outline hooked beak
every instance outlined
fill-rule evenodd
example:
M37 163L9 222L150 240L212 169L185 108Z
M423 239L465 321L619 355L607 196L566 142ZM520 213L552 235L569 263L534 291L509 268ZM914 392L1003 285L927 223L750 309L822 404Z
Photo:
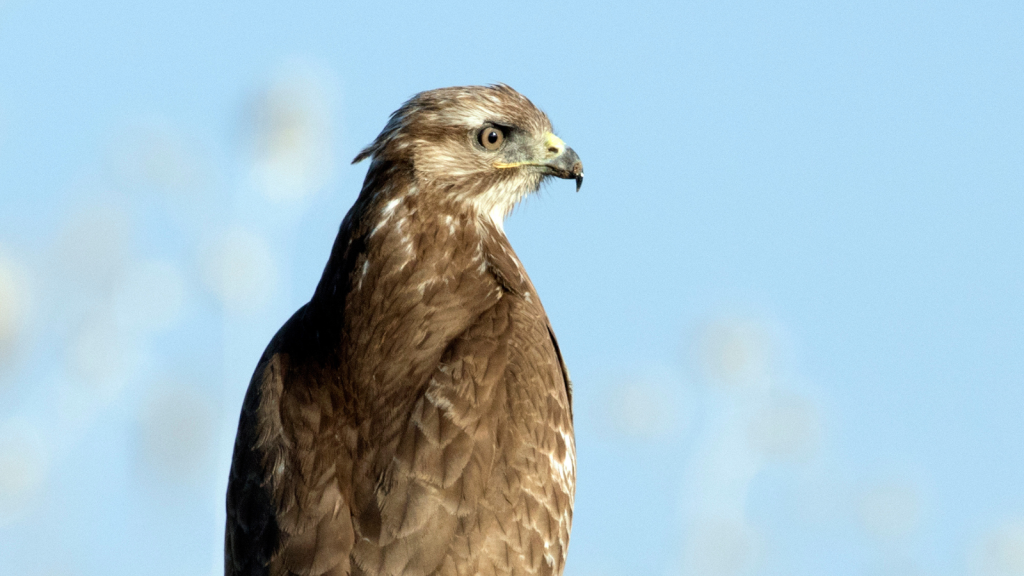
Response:
M544 145L545 151L544 160L534 161L524 161L509 163L494 163L495 168L502 169L516 168L524 166L535 166L540 167L543 173L565 179L575 179L577 193L582 185L584 176L582 163L575 151L565 145L563 141L550 132L545 135Z
M567 146L561 153L544 164L551 174L560 178L567 179L575 179L576 183L576 190L578 193L583 181L584 175L582 162L576 152Z
M554 154L543 163L549 174L565 179L576 179L576 191L578 192L582 184L584 176L582 161L573 149L565 145L563 141L553 134L549 133L546 136L545 145L549 154Z

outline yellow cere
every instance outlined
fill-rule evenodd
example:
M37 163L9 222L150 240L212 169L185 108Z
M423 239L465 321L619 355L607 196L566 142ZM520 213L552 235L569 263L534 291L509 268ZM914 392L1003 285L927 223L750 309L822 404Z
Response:
M556 155L561 154L565 149L565 143L558 137L549 131L545 136L545 149L549 150L553 148L557 150Z

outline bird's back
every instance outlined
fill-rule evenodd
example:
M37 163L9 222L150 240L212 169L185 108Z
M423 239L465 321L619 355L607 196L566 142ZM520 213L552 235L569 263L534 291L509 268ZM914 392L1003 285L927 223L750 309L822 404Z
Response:
M466 222L484 248L479 256L446 253L443 265L431 259L428 248L396 274L371 274L376 258L386 258L396 247L381 237L379 253L367 249L338 257L355 261L342 267L355 271L341 289L346 298L332 300L336 309L325 311L326 302L313 302L298 311L272 340L252 379L240 422L228 496L227 574L560 574L568 541L574 485L574 452L568 378L544 310L503 234L484 223ZM440 278L422 292L412 279L430 274Z

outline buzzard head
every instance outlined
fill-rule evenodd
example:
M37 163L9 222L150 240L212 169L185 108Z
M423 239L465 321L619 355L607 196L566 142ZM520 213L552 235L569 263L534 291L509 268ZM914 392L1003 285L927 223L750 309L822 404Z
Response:
M505 84L490 86L453 87L423 92L413 97L394 113L380 135L356 157L353 163L372 157L370 174L385 166L400 166L412 171L417 192L437 195L438 199L470 204L478 212L488 216L498 225L520 199L537 190L544 179L550 176L575 180L578 191L583 179L583 167L578 155L553 133L549 118L525 97Z

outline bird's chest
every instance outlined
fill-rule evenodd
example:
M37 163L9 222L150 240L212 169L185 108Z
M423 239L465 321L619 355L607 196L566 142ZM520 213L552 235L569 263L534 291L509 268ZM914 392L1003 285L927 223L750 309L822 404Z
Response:
M491 464L497 476L513 471L544 480L552 478L563 484L571 485L575 467L572 423L567 386L558 354L548 329L547 319L538 303L515 296L508 296L485 313L451 345L431 378L422 399L424 415L430 416L418 427L432 437L436 419L437 437L443 444L445 435L458 431L471 440L465 446ZM414 410L413 422L418 422L419 410Z
M560 573L568 543L575 483L575 454L571 415L565 380L544 313L511 298L493 310L493 316L481 318L481 329L493 337L481 339L482 334L471 329L465 336L488 354L464 354L441 369L453 378L434 382L439 385L424 398L442 408L441 420L450 416L453 423L462 423L466 432L465 452L461 457L451 450L452 458L464 458L467 463L458 490L465 515L453 539L453 550L463 550L481 572L503 574L509 566L487 564L496 558L515 558L541 573Z
M515 321L520 328L509 343L509 360L503 385L506 396L497 442L506 452L502 462L539 483L532 489L535 493L540 490L551 498L553 490L572 498L575 481L575 447L570 403L566 382L554 344L548 332L546 317L536 315L528 310L514 316Z

